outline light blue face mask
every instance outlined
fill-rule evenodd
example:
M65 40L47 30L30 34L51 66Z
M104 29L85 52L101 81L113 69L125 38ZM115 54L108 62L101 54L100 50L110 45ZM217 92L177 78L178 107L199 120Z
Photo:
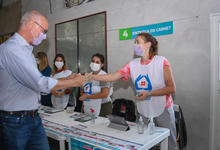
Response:
M141 45L139 44L135 44L134 47L134 51L137 56L143 56L144 54L144 50L141 49Z
M39 37L34 37L33 40L32 45L36 45L35 46L40 44L45 38L46 40L46 34L43 34L41 31Z

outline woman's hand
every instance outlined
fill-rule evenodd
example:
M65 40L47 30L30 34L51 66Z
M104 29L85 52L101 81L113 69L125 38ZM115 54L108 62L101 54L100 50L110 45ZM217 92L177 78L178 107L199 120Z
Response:
M65 92L65 94L70 94L70 89L66 89Z
M85 76L86 82L90 82L94 80L94 75L93 75L89 73L85 73Z
M63 89L62 92L57 92L57 95L60 96L64 95L65 93L65 91Z
M52 95L57 96L58 96L58 97L63 95L64 93L65 95L65 91L63 89L61 92L53 91L51 93Z
M140 101L145 100L149 97L151 96L151 92L149 91L145 91L143 92L142 92L136 95L135 98L136 99Z
M79 97L80 102L81 101L85 101L84 100L88 99L88 95L84 93Z

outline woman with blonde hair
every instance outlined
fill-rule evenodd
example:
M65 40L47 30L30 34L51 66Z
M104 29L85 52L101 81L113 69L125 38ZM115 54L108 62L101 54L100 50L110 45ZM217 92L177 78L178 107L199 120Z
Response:
M49 65L47 54L44 52L38 52L36 56L36 60L38 65L39 70L44 76L48 76L48 78L51 74L52 69L51 68Z
M47 54L44 52L38 52L36 55L36 63L37 61L39 71L41 72L43 76L51 77L49 76L51 76L51 72L52 70L50 66L49 66ZM47 95L41 95L41 104L45 106L52 106L51 101L51 95L49 94Z

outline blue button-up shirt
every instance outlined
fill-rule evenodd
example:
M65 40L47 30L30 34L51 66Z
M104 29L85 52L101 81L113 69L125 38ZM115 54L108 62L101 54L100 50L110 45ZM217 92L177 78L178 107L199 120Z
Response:
M0 110L11 111L31 110L39 108L40 104L39 105L40 97L40 92L46 93L50 93L50 90L56 85L58 81L52 78L43 76L39 71L37 67L36 61L34 55L32 54L33 48L24 38L17 33L14 34L14 35L0 46Z

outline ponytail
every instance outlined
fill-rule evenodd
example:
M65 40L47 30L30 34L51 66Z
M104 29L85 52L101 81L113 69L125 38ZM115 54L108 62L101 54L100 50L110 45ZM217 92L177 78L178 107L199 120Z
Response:
M157 39L150 34L145 32L138 34L138 36L141 36L145 43L150 42L151 42L151 47L149 52L149 56L151 56L148 58L151 58L156 55L158 54L158 43Z

